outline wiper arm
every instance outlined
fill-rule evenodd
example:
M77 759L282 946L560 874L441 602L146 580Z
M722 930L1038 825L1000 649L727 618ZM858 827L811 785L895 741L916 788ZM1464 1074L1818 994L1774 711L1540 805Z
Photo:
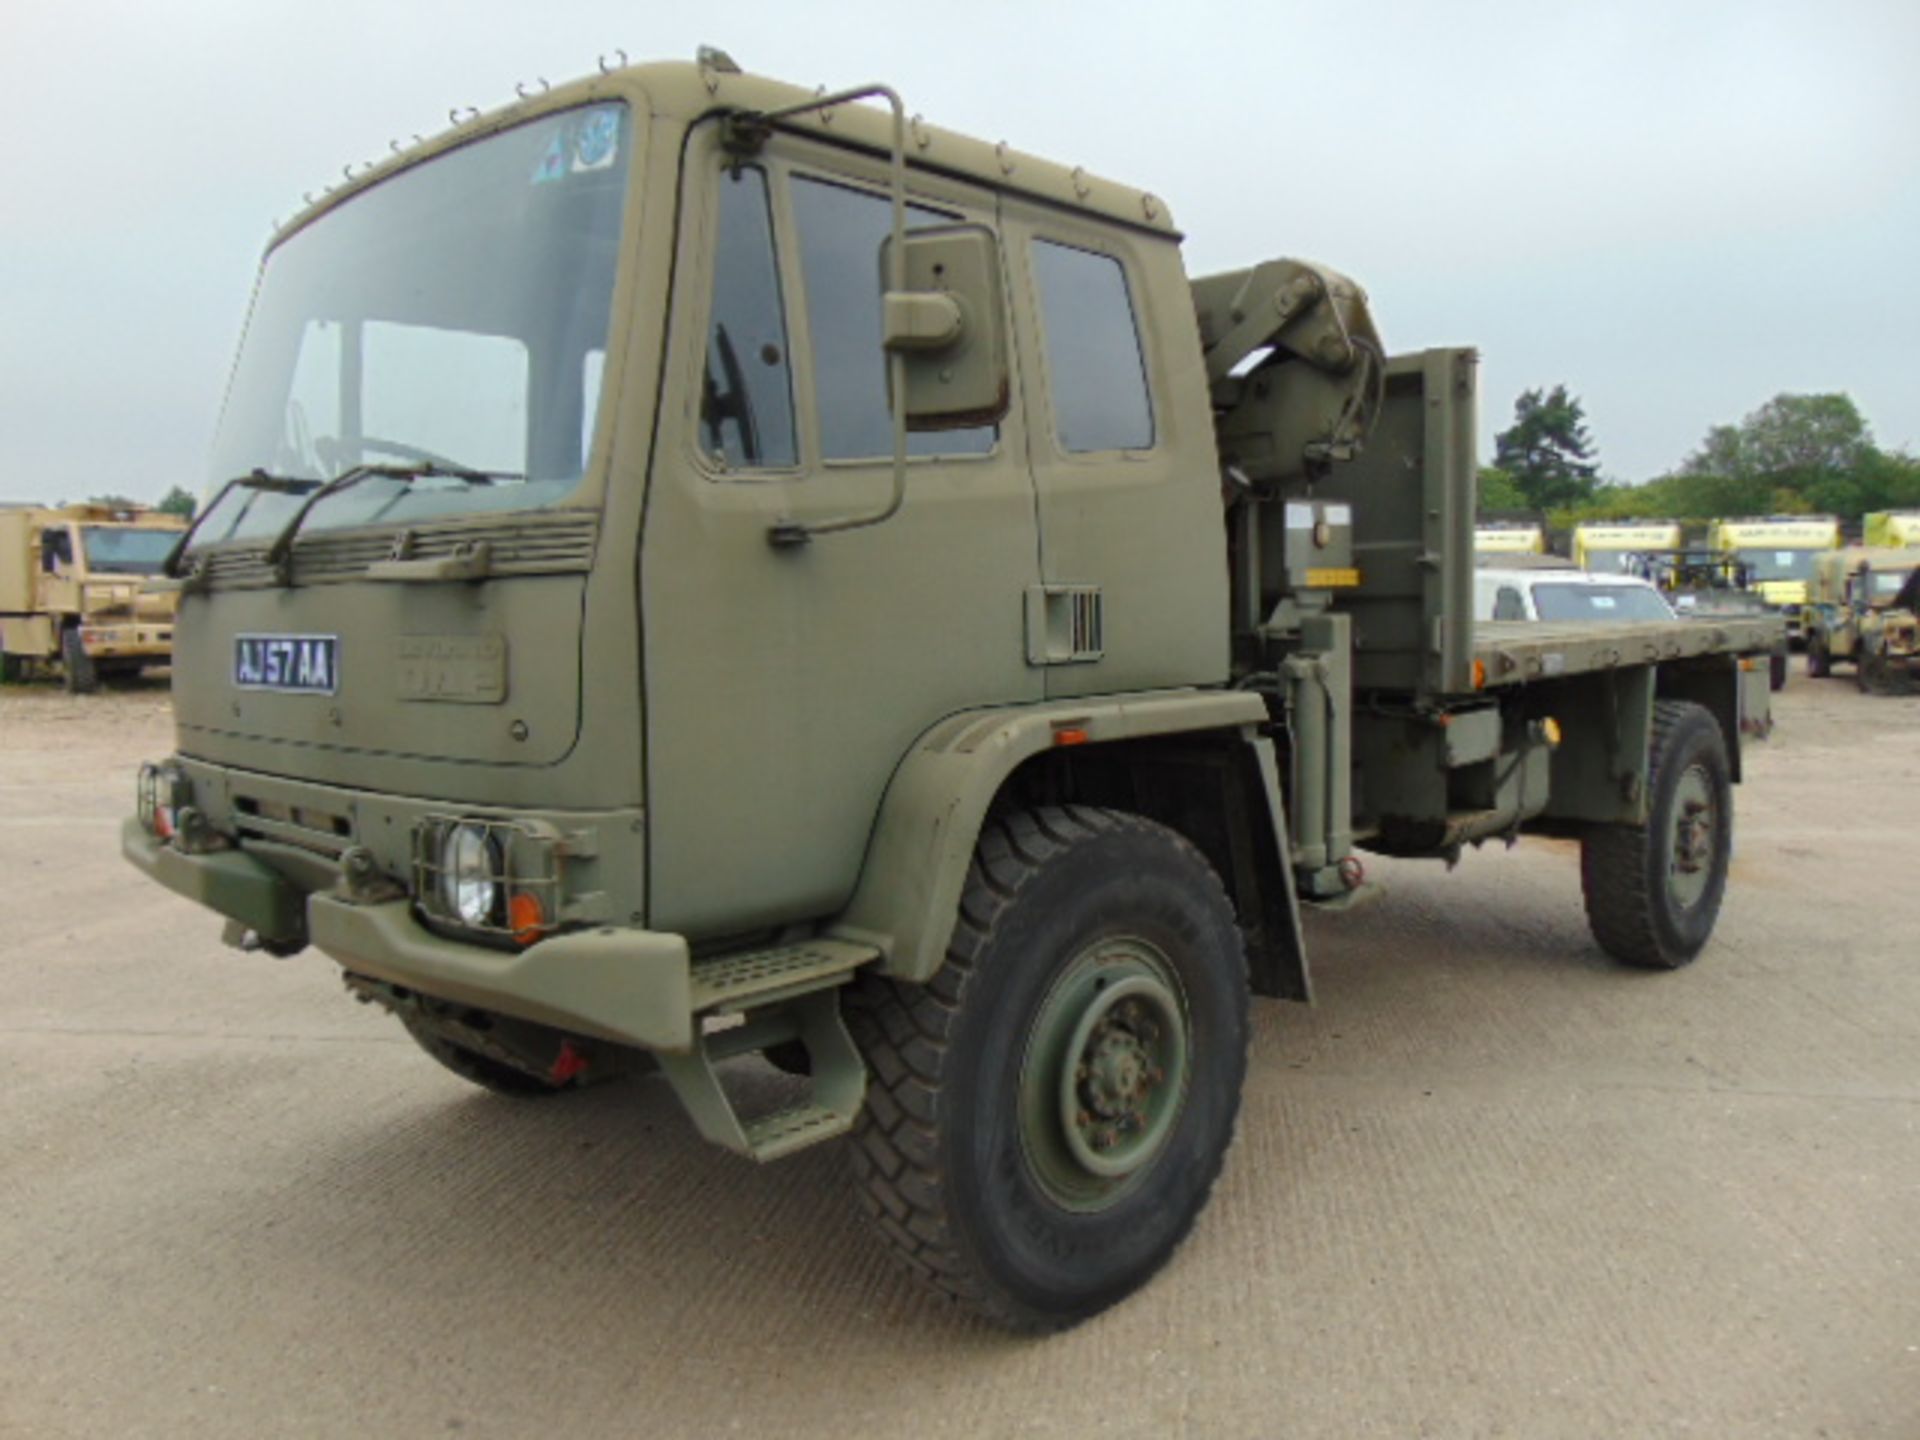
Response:
M162 563L161 573L168 578L180 578L178 566L202 523L217 511L230 492L238 488L289 494L301 494L320 485L318 480L271 474L260 467L227 480L209 503L198 511Z
M309 493L269 546L265 558L280 585L291 584L291 556L293 544L308 515L321 501L371 478L389 479L408 485L421 478L454 478L473 485L492 485L496 477L495 473L432 461L406 464L362 464L351 467Z

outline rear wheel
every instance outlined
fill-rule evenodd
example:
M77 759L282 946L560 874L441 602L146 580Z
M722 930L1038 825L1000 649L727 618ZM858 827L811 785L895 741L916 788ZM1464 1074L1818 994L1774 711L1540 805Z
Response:
M1710 937L1723 897L1731 848L1731 779L1725 740L1717 720L1702 706L1686 702L1656 702L1650 752L1648 820L1644 826L1595 826L1585 834L1582 845L1582 891L1590 929L1602 948L1622 963L1649 968L1676 969L1694 959Z
M852 1156L868 1210L898 1256L931 1287L1016 1330L1054 1331L1089 1317L1137 1289L1167 1260L1205 1203L1231 1138L1245 1068L1248 1002L1245 957L1232 909L1210 865L1182 836L1137 816L1078 807L1024 812L989 824L978 845L945 965L924 987L866 978L849 998L848 1017L872 1074Z
M61 653L64 683L70 693L91 693L98 688L98 674L93 659L86 653L78 628L70 626L61 633Z

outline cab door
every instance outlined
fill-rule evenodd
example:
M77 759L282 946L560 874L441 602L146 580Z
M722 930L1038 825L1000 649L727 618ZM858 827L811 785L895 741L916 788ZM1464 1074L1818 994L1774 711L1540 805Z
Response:
M1036 608L1048 611L1054 643L1044 665L1049 697L1224 682L1229 644L1225 521L1210 410L1190 289L1172 238L1009 197L1004 206L1007 253L1019 302L1019 344L1028 410L1028 445L1039 501L1043 582Z
M769 542L778 521L819 522L879 510L892 492L891 432L880 329L881 243L890 229L884 160L782 133L744 162L723 152L715 125L694 128L686 152L668 357L640 558L651 925L697 936L832 913L851 893L883 792L899 761L926 728L959 709L1040 698L1041 671L1027 663L1023 607L1039 576L1035 502L1019 401L996 426L912 435L905 504L890 520L781 548ZM998 230L993 194L944 177L912 176L910 225L968 222Z

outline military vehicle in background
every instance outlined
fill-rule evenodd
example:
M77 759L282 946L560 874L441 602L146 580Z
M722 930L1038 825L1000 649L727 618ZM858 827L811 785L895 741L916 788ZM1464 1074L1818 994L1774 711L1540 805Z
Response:
M1920 547L1920 511L1869 512L1863 518L1862 544L1869 548L1897 548Z
M1749 569L1749 587L1757 591L1767 605L1786 619L1790 646L1802 641L1802 618L1807 599L1807 585L1819 555L1838 549L1844 543L1840 521L1832 516L1777 516L1714 520L1708 530L1708 548L1733 553Z
M1732 620L1747 621L1780 617L1754 587L1750 568L1736 553L1702 548L1637 553L1629 563L1630 572L1644 578L1657 587L1681 618L1711 623ZM1770 688L1777 691L1785 687L1789 674L1790 654L1785 621L1780 619L1777 642L1769 658Z
M1819 556L1810 583L1804 617L1809 675L1828 676L1836 663L1852 663L1861 690L1886 694L1911 693L1920 665L1920 548L1851 547Z
M1535 522L1493 522L1477 524L1474 533L1474 547L1477 555L1545 555L1549 553L1549 540L1545 525Z
M1571 557L1581 568L1598 573L1630 573L1633 555L1649 551L1674 550L1683 546L1683 527L1678 521L1649 520L1626 522L1583 522L1574 527L1571 544Z
M1476 356L1463 348L1388 355L1358 284L1326 267L1281 259L1190 281L1165 203L1128 186L926 125L879 86L826 95L750 75L711 52L698 64L625 67L528 97L358 173L279 232L267 253L213 452L214 490L180 556L176 754L143 768L122 849L146 874L224 916L232 943L282 956L316 945L438 1061L484 1087L534 1097L657 1066L704 1136L764 1161L851 1131L848 1153L878 1232L917 1276L1007 1326L1042 1331L1082 1320L1143 1284L1190 1228L1223 1164L1246 1066L1249 994L1309 997L1302 907L1345 908L1370 892L1360 851L1441 859L1529 830L1579 839L1583 903L1599 946L1626 964L1666 970L1701 953L1723 901L1743 743L1766 728L1765 625L1474 623ZM768 1112L733 1063L757 1055L795 1074L793 1094Z
M102 673L125 673L169 661L178 594L155 592L144 583L158 576L186 526L179 517L150 510L79 504L58 507L0 506L0 679L38 667L59 667L69 691L92 691Z

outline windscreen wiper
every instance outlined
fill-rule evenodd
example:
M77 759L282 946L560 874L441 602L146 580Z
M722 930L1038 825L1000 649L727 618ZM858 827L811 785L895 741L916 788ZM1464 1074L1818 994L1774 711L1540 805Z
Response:
M202 523L217 511L230 492L241 489L288 494L303 494L321 485L320 480L276 475L257 467L249 473L228 479L209 503L198 511L162 563L161 573L168 578L180 578L179 564Z
M504 472L491 472L439 461L420 461L412 463L362 464L351 467L307 494L299 507L268 548L265 559L272 568L277 582L282 585L291 585L291 557L293 543L309 514L319 502L369 479L385 478L407 485L424 478L454 478L471 485L492 485L497 478L511 478Z

